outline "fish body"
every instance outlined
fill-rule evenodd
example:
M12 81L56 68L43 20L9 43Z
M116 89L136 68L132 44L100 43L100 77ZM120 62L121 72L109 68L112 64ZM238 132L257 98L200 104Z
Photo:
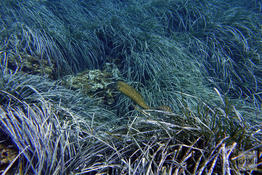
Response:
M134 102L144 109L150 109L150 108L146 103L143 98L138 91L126 83L122 81L117 81L117 89L124 94L134 101Z

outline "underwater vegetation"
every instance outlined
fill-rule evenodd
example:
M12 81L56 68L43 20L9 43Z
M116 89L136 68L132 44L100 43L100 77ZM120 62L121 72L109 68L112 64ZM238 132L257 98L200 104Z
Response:
M14 0L0 2L0 173L5 174L198 174L261 174L262 126L262 66L261 57L262 47L261 43L262 33L261 23L262 3L256 0L230 1L205 0L201 1L189 0L130 0L126 1L116 0L83 1L77 0L56 1L52 0L32 0L28 1Z

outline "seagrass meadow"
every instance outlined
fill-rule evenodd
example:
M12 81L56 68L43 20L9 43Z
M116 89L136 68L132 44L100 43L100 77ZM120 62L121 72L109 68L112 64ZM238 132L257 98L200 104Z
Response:
M219 174L262 174L262 168L262 4L261 0L95 0L91 1L75 0L0 0L0 174L37 174L41 175L58 174L111 174L115 175L124 174L144 175L151 174L204 175Z

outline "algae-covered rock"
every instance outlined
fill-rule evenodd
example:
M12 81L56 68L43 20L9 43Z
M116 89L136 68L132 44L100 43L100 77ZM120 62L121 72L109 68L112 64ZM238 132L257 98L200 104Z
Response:
M114 97L115 99L115 87L114 85L116 80L119 79L119 70L114 65L107 63L103 70L96 69L90 70L86 70L76 75L71 75L67 76L63 79L62 83L67 87L74 90L79 90L83 93L91 97L98 97L101 101L103 104L111 105L115 103Z
M3 171L4 173L5 167L6 169L8 165L15 159L18 154L18 150L13 146L15 145L9 144L8 143L3 141L3 138L0 138L1 139L0 146L0 175Z
M7 56L6 54L8 68L14 71L18 68L19 69L24 73L28 73L36 75L46 75L50 78L52 78L54 77L53 73L54 75L53 69L54 71L54 65L47 60L42 58L39 56L33 56L28 54L18 55L20 56L16 55L8 54Z

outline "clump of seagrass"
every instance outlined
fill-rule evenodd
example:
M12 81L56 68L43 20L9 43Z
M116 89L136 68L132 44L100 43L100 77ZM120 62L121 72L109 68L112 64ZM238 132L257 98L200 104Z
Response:
M107 136L104 137L104 142L112 147L121 161L119 161L113 156L116 161L114 165L115 169L119 169L118 173L143 174L213 174L230 174L252 173L259 163L255 161L254 149L255 150L262 146L260 142L262 134L259 129L259 125L250 127L251 126L240 118L234 118L241 115L235 108L230 111L226 111L221 108L208 106L200 102L198 112L191 111L187 106L182 107L182 114L177 114L156 110L141 110L141 115L134 117L126 127L120 127L107 133ZM242 158L252 156L250 164L243 163Z
M15 160L19 160L19 166L24 168L15 167L14 161L3 173L12 172L11 174L17 173L22 174L52 174L57 173L66 174L67 170L67 161L71 159L75 155L76 155L78 135L77 130L73 130L75 123L69 123L65 121L59 121L55 111L52 107L52 105L46 101L42 100L40 105L26 103L9 94L8 92L0 91L1 96L4 96L10 100L8 104L4 104L0 105L0 130L4 132L12 141L17 148L19 153Z

